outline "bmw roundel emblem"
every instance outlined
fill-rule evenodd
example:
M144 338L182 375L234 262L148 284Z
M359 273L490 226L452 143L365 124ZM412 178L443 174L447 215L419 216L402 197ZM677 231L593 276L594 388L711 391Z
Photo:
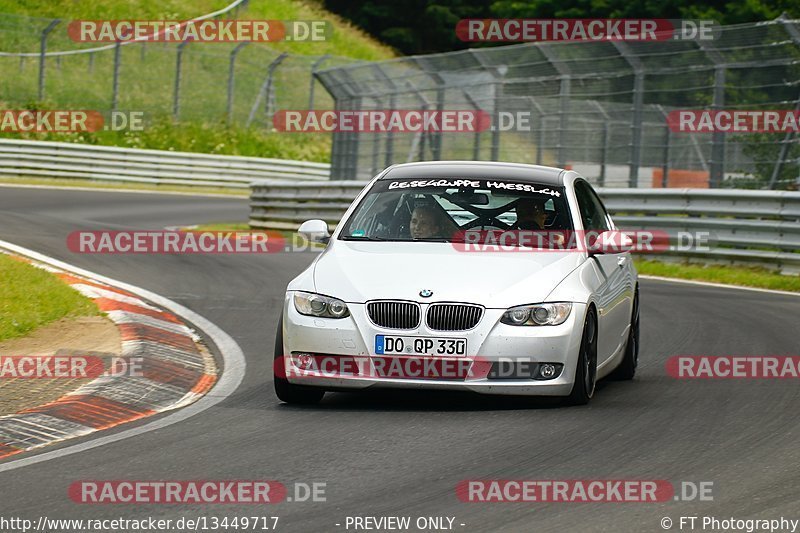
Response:
M428 297L432 296L433 292L432 291L427 289L424 289L420 291L419 295L424 298L428 298Z

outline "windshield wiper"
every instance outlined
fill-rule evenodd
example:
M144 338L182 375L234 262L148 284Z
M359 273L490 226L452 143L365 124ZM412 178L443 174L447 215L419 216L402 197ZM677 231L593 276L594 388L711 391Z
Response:
M342 236L341 239L343 240L366 241L391 241L392 239L385 238L372 236Z

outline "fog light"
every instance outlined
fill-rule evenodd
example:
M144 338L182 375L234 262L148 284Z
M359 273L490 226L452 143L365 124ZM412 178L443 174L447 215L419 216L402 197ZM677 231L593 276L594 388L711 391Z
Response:
M556 374L557 370L555 366L551 364L541 364L539 371L540 376L544 379L549 379L553 378Z
M310 369L313 365L313 358L311 354L303 353L293 354L293 362L296 367L301 370L306 370Z

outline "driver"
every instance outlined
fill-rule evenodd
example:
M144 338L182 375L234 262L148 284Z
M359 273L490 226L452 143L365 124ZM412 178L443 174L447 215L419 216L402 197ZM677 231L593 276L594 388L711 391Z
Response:
M445 238L446 226L439 211L432 206L426 205L415 207L411 217L409 229L412 239L439 238Z
M545 227L545 223L547 216L545 209L545 200L534 198L522 198L517 202L516 209L517 219L513 229L528 230L543 230Z

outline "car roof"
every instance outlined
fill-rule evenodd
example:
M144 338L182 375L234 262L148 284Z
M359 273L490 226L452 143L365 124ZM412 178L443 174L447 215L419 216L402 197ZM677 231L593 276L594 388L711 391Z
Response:
M390 167L380 179L429 178L451 177L466 178L493 178L536 183L554 186L563 186L564 169L544 166L514 163L485 161L433 161L431 162L418 162L401 164Z

